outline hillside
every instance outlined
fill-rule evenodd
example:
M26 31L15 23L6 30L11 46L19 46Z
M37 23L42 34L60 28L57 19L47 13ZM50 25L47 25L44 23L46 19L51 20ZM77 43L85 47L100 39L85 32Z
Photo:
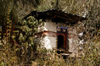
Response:
M0 66L41 66L67 66L100 66L100 25L100 0L0 0L0 41ZM72 22L78 25L72 25L69 23L64 26L68 26L68 29L71 25L71 30L77 29L76 33L80 33L80 35L82 31L84 34L82 38L83 40L84 38L84 44L81 46L83 47L82 51L79 51L79 57L66 57L68 58L63 57L57 53L56 50L52 51L50 50L46 50L46 48L41 48L41 44L39 43L39 39L37 40L38 36L40 38L41 36L44 37L49 34L51 34L54 36L58 34L55 32L46 31L38 33L39 31L38 26L40 27L46 25L42 19L37 19L39 15L45 16L45 12L47 16L50 10L51 11L55 9L54 14L56 13L56 15L55 17L53 14L53 18L56 19L57 17L57 16L62 19L60 20L65 20L66 15L62 18L62 16L64 14L69 14L67 16L69 19L70 21L70 14L74 19L75 15L77 18L75 19L79 20L79 16L81 18L85 18L87 19L83 21L78 23L79 22ZM37 18L33 17L34 16L29 16L25 19L22 18L24 18L32 12L38 12L36 13L35 13ZM62 26L60 30L64 31ZM77 36L79 36L75 34L71 37ZM58 12L56 10L60 11L62 12L55 13ZM52 12L48 15L51 16ZM82 41L78 40L76 40L80 42ZM63 14L58 14L59 13L63 13ZM48 41L48 42L50 41L46 40L44 41ZM66 29L67 31L67 28L63 28ZM51 24L52 23L48 24L51 25ZM41 31L43 30L41 29L40 29ZM81 37L77 38L80 39L80 38ZM63 24L62 21L61 23ZM67 36L70 37L72 36ZM70 53L72 52L67 52ZM46 12L44 11L48 11ZM53 25L55 25L54 23ZM45 27L44 29L46 29ZM75 27L77 28L74 28ZM74 31L73 32L74 34ZM48 40L48 37L47 38ZM35 42L36 41L38 42ZM66 59L63 59L64 58Z

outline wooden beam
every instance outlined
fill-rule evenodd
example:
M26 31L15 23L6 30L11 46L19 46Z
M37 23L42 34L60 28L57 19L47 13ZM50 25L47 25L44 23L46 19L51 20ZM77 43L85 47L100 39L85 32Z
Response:
M49 36L56 37L57 35L57 33L52 31L45 31L37 33L33 36L35 37L42 36Z

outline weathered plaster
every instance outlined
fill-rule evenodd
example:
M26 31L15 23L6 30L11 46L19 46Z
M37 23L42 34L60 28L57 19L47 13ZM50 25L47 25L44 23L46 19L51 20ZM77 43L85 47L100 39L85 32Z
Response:
M57 26L68 27L68 38L69 48L69 52L72 52L71 56L76 56L78 53L78 49L79 39L77 35L78 31L77 33L77 26L70 26L63 23L58 23L52 22L48 20L48 21L45 22L44 26L42 26L42 31L51 31L57 33ZM57 48L57 36L47 35L45 36L41 39L42 47L44 47L49 50L49 49L53 50L51 49ZM41 29L41 27L38 28ZM39 32L41 31L40 29Z
M57 48L57 34L55 37L54 33L48 33L52 35L48 35L48 34L42 38L41 42L43 47L45 47L47 49L51 49L51 51L54 47L54 49ZM61 26L66 27L66 24L60 23L51 22L50 20L46 20L46 22L45 22L43 27L42 25L42 31L49 31L57 33L57 26ZM37 32L41 32L41 27L37 28L40 30Z
M42 40L41 42L43 47L45 47L47 50L51 49L51 50L56 48L56 41L57 37L45 36Z

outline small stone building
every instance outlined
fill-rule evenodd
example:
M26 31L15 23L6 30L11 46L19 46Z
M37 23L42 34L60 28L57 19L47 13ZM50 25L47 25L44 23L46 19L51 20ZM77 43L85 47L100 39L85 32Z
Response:
M44 26L40 27L38 27L38 33L35 35L40 36L42 37L38 38L38 40L42 45L42 47L44 47L48 50L57 50L58 53L64 53L65 55L69 53L73 54L71 55L76 55L78 52L77 46L78 44L77 27L78 27L77 24L79 22L83 22L81 21L87 19L79 16L66 13L60 10L46 10L48 11L44 11L40 12L34 11L24 18L27 18L29 16L33 16L37 19L42 19L44 22Z

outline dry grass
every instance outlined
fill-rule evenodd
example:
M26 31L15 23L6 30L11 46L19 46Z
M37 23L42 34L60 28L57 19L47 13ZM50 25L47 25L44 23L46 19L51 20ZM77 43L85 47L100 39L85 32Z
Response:
M51 54L47 55L46 52L48 52L44 49L40 49L42 51L39 51L39 48L36 52L37 52L37 55L34 54L30 56L27 55L29 54L21 53L21 57L18 56L18 53L15 52L19 50L19 48L14 48L16 47L11 48L11 46L9 42L6 43L8 44L4 44L0 46L1 47L0 50L0 66L13 66L11 65L16 66L100 66L100 42L95 43L91 42L87 42L89 43L85 44L85 47L81 55L81 58L80 59L76 58L67 58L66 61L64 60L62 56L58 57L57 54L57 53L52 52ZM29 50L23 50L23 52L27 52ZM32 60L27 60L31 58L32 58L33 58ZM34 56L34 58L32 57L33 56Z

